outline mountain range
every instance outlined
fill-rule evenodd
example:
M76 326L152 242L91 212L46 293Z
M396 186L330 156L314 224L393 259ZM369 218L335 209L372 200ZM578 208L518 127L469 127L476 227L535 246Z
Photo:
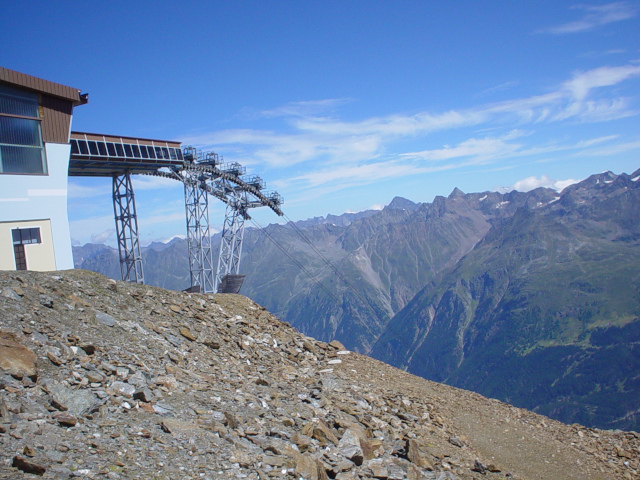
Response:
M437 196L432 203L416 203L397 197L382 210L328 217L246 231L241 272L247 275L242 292L309 336L325 341L337 338L352 350L367 354L425 378L468 389L572 423L609 428L640 430L640 218L640 169L631 175L603 172L558 192L543 187L529 192L487 192L466 194L456 189L447 197ZM167 245L151 245L142 252L147 283L177 290L188 287L186 242L177 238ZM117 279L119 275L117 251L105 246L87 245L73 249L77 267L97 271Z

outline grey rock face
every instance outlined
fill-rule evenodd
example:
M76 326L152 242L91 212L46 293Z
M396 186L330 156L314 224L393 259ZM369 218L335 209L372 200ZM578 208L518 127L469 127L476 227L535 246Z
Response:
M99 400L92 392L85 389L77 390L73 390L60 384L53 384L46 387L51 396L51 403L56 409L67 412L73 415L79 416L83 416L95 410L99 405Z
M109 327L113 327L116 323L115 319L111 316L103 312L96 312L95 315L96 319L103 324Z

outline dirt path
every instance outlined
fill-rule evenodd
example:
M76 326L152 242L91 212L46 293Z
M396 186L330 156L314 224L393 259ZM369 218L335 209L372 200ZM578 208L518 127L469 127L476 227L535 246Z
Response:
M465 445L467 459L478 458L499 467L503 476L509 473L512 478L523 480L594 480L631 479L638 478L626 472L623 462L615 453L624 433L598 431L575 425L567 425L536 414L475 393L424 380L364 356L352 355L340 370L351 376L366 380L384 389L410 393L414 397L435 405L439 416L448 431L460 438Z
M610 479L611 475L605 475L599 471L594 471L597 467L588 459L569 445L562 444L546 432L547 427L530 425L508 415L503 417L505 408L479 408L474 404L463 404L455 411L451 412L454 428L459 430L467 439L468 443L476 450L491 458L506 471L515 473L529 480L553 479L558 480L583 480Z

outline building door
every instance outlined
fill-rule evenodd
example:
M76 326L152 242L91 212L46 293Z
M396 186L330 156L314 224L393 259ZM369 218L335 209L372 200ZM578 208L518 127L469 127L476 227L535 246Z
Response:
M27 270L27 266L25 244L37 244L41 243L41 236L39 226L34 228L20 228L12 230L12 235L16 268L16 270Z
M27 270L25 248L23 244L14 245L14 253L16 268L16 270Z

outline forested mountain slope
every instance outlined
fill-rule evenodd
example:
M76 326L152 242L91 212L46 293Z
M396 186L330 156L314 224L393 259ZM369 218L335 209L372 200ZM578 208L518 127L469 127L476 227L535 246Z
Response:
M495 225L477 246L438 282L427 285L391 322L374 347L371 355L421 376L479 392L566 421L611 428L639 429L640 387L640 192L639 173L615 176L608 171L565 189L558 200L535 209L522 209Z

